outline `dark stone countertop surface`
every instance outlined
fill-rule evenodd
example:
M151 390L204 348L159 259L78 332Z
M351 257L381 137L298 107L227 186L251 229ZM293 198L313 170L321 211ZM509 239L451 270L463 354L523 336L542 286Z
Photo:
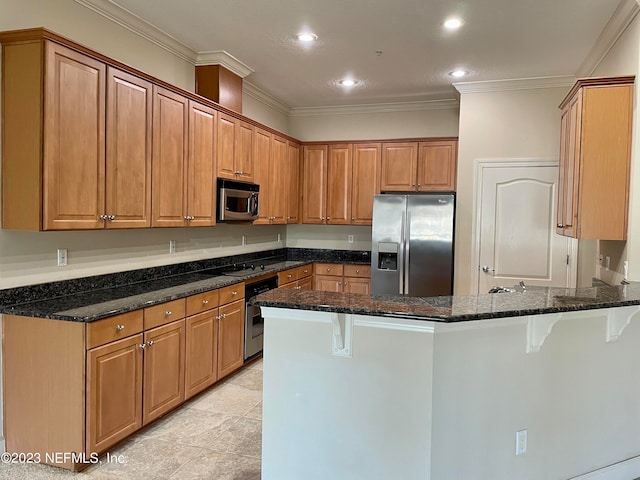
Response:
M366 315L445 322L454 322L597 309L633 305L640 305L640 284L575 289L553 288L528 288L526 292L501 293L459 296L419 297L383 296L311 291L278 289L264 293L256 297L254 301L259 306Z
M269 274L273 274L291 268L311 263L307 261L281 261L265 265L265 270L258 269L241 277L222 275L217 269L197 271L110 288L100 289L32 302L0 306L0 313L6 314L71 321L90 322L130 311L216 289Z

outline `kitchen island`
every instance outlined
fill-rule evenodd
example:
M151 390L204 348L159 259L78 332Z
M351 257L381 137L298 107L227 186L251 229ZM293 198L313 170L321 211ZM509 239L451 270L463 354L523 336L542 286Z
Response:
M256 298L265 318L263 430L263 479L422 479L429 480L470 479L476 480L633 479L640 476L640 293L640 285L583 289L532 289L524 293L424 298L379 297L330 293L273 290Z

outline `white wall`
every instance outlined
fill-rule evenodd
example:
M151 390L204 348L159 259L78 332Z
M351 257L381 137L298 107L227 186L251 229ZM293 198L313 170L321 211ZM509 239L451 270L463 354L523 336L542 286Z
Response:
M243 102L242 111L243 115L286 134L290 134L289 116L269 106L243 91L242 102Z
M337 113L302 115L294 114L291 119L290 124L291 135L303 141L358 140L404 138L417 137L442 137L458 135L458 108L446 108L444 109L430 109L414 111L383 112L369 113ZM455 96L452 90L452 98Z
M611 257L611 269L600 268L600 278L609 283L619 283L623 277L623 262L628 259L629 265L629 280L640 281L640 149L638 145L640 138L640 120L638 106L638 94L636 90L634 108L634 121L633 128L629 206L628 219L628 241L599 241L599 254ZM638 15L591 75L596 76L638 75L638 70L640 51L640 17ZM636 89L638 84L636 79Z
M530 158L542 158L557 159L559 154L560 126L559 104L570 88L565 87L494 92L462 93L460 101L460 115L458 161L456 239L454 282L454 294L471 294L472 278L478 268L472 255L475 188L475 164L478 159L511 160Z
M371 237L372 231L370 226L328 225L289 225L287 228L286 246L293 248L315 248L345 250L371 250ZM353 243L348 243L348 235L353 235L354 239Z

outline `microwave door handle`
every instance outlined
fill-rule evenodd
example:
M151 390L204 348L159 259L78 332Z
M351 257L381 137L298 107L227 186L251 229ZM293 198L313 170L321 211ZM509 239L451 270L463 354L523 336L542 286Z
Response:
M258 194L254 193L252 193L250 198L249 205L249 213L253 216L258 215Z

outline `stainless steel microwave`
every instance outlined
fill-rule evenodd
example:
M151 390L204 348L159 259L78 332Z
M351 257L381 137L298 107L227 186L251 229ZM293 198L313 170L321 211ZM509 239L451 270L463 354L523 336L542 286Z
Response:
M217 221L221 222L238 221L251 221L258 218L259 206L259 185L255 184L234 181L219 178L217 181L217 201L218 209Z

